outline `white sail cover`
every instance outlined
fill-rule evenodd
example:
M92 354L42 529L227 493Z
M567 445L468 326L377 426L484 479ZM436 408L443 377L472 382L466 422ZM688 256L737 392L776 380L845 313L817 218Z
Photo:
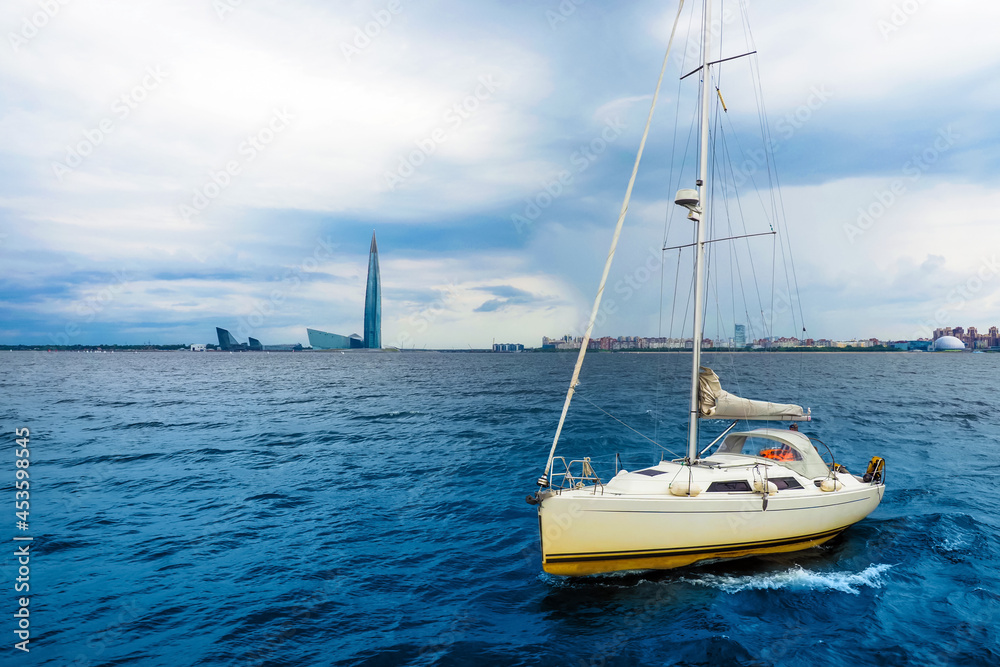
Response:
M734 420L769 420L792 421L808 421L812 418L801 406L790 404L782 404L742 398L723 390L719 378L711 368L700 367L700 384L699 401L700 417L704 418Z

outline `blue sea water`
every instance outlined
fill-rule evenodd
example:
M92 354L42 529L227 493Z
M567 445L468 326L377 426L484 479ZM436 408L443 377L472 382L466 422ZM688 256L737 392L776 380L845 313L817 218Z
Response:
M68 665L995 665L1000 663L1000 495L997 491L1000 468L1000 354L711 354L707 360L733 392L812 406L815 421L802 429L826 442L853 472L878 453L887 459L887 494L875 513L820 549L667 571L563 579L541 573L535 512L524 500L541 474L574 359L572 354L74 353L0 352L0 423L6 446L7 555L1 562L3 664ZM664 354L597 354L589 357L559 453L593 457L605 478L613 474L615 452L630 470L659 460L659 449L598 411L595 404L676 452L682 450L689 356ZM14 428L31 428L30 655L15 651L14 528Z

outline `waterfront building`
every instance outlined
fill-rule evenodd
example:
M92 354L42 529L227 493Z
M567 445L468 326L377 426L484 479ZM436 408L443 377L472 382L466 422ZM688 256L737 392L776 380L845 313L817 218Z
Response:
M354 334L348 336L307 328L307 335L311 346L315 349L326 349L340 350L365 348L370 349L381 349L381 293L380 276L376 238L373 231L370 249L366 288L363 328L363 335Z
M248 343L239 343L235 338L228 330L217 327L216 330L219 343L218 348L223 351L295 351L304 349L300 343L291 344L264 345L257 339L253 337L249 337ZM192 351L202 351L206 349L204 344L199 347L192 345Z
M943 327L934 330L933 337L934 341L947 337L951 337L960 340L967 349L984 349L1000 347L1000 333L997 326L991 326L986 334L978 332L977 327L972 326L967 328L959 327Z
M285 344L276 344L263 346L265 351L301 351L304 349L301 343L287 343Z
M332 349L336 350L353 349L360 349L364 347L363 341L362 337L355 333L349 336L345 336L313 329L307 327L307 334L310 346L316 349Z
M246 343L239 343L231 334L228 330L217 327L216 330L219 343L219 348L224 351L240 351L249 349L249 345Z
M746 326L741 324L736 324L734 328L734 345L737 347L746 347Z
M954 351L966 349L965 345L962 340L955 336L944 336L935 340L931 349L934 351Z

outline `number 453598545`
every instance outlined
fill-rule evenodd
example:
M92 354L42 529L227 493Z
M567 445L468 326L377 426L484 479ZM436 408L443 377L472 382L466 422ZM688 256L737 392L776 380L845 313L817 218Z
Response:
M15 433L17 438L16 443L18 449L15 450L16 460L15 464L17 468L16 475L17 480L27 480L29 475L27 469L29 466L29 452L28 448L30 432L28 428L16 428ZM28 481L23 481L16 484L18 489L28 489Z

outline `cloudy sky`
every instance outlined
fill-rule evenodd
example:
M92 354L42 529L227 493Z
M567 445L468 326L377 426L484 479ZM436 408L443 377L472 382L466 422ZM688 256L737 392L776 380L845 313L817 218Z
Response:
M6 1L0 11L0 125L1 343L212 343L215 325L271 343L306 342L306 326L346 334L361 331L368 246L373 229L378 236L383 284L383 344L411 347L486 347L494 340L539 345L541 336L580 332L595 291L675 13L676 2L378 0L362 2L248 0ZM750 74L758 72L781 188L782 232L794 259L794 276L765 236L750 287L768 296L797 278L799 306L811 337L913 338L941 325L1000 326L1000 178L1000 49L986 27L1000 23L1000 6L993 2L845 0L744 2L753 30L750 41L736 0L728 0L721 55L737 55L750 43L759 54L721 69L728 151L750 150L758 109ZM688 291L685 263L659 262L673 191L696 177L673 146L675 132L685 138L695 77L677 83L691 46L681 40L671 61L608 293L613 305L597 335L676 335L685 313L671 302ZM761 309L719 299L714 326L722 333ZM759 173L740 193L748 201L771 201L752 190L767 183ZM674 215L672 237L684 241L683 219ZM748 232L768 230L749 213ZM720 267L717 291L733 283Z

